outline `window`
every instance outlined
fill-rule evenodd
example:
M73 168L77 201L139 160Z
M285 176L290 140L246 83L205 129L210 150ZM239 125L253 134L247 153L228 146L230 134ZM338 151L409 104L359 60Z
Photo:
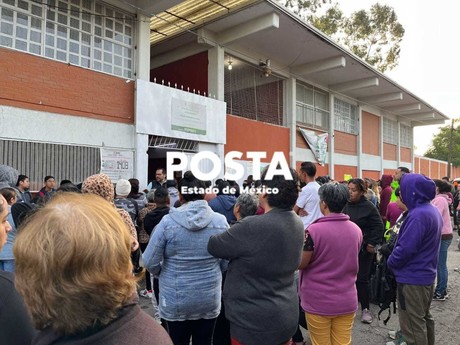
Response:
M398 130L397 126L397 122L386 118L383 118L383 142L396 145L397 143Z
M403 125L400 125L400 145L406 147L412 148L413 144L413 131L412 127Z
M312 86L297 83L296 88L296 120L309 126L314 128L327 129L329 128L329 97L327 93Z
M340 99L334 97L334 106L335 128L336 130L341 131L348 133L357 135L359 130L358 107Z
M259 68L248 64L241 60L232 57L232 71L225 68L224 81L225 79L224 94L224 99L227 104L227 113L233 115L264 122L279 125L284 125L283 120L283 80L275 75L264 76Z
M40 2L29 0L0 0L0 46L8 47L60 61L126 78L132 78L134 17L96 1L84 0L51 0Z

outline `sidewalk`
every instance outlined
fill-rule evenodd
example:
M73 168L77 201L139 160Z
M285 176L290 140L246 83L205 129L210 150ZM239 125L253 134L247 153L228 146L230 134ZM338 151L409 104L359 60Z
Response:
M459 237L454 230L454 238L452 244L449 248L447 265L449 270L449 276L448 287L449 299L445 301L433 301L431 307L431 311L435 320L436 340L436 344L447 345L457 345L460 343L458 334L460 323L460 269L457 271L453 270L460 267L460 252L457 247ZM387 325L383 325L383 320L387 317L388 311L383 312L381 316L381 320L376 319L379 308L375 305L371 304L371 310L375 317L374 322L370 325L360 323L360 312L357 313L353 329L353 339L352 343L358 345L365 345L369 344L376 345L384 345L390 340L388 336L388 331L398 329L398 315L393 313ZM140 307L150 315L152 315L152 307L149 299L144 298L140 298ZM311 345L308 332L302 329L304 336L307 345Z

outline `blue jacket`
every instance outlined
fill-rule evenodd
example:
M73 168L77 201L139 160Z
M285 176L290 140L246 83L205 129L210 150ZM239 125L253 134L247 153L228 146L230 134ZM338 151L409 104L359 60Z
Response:
M207 245L210 237L224 232L229 228L225 217L212 211L205 200L200 200L187 203L178 208L171 208L169 214L163 217L151 236L149 243L143 255L144 266L153 274L159 274L159 301L160 316L169 321L197 320L203 318L208 319L217 317L221 307L221 288L222 280L221 267L224 268L226 262L211 255L207 250Z
M430 179L418 174L404 174L400 183L400 196L408 208L408 214L400 229L397 242L393 251L388 260L388 265L395 275L398 283L427 286L433 284L436 276L439 251L443 221L439 212L430 202L436 196L436 188L434 182Z
M232 195L221 194L215 198L209 201L209 205L213 211L217 212L225 216L229 224L232 224L236 222L236 218L233 212L233 209L236 202L236 197Z
M16 227L13 220L11 212L11 207L9 204L8 209L8 215L7 219L11 227L11 231L7 233L7 241L3 247L0 251L0 260L14 260L13 247L16 238L17 232Z

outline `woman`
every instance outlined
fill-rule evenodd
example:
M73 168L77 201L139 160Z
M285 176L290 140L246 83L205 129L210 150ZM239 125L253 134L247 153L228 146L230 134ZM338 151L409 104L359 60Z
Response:
M358 256L359 262L359 269L356 283L358 300L361 304L362 313L361 322L369 324L373 322L373 317L369 309L369 277L375 253L375 246L382 242L384 229L382 219L377 208L365 197L367 189L364 181L358 178L348 180L349 200L342 212L349 216L351 221L358 225L362 232L363 238L362 246Z
M147 195L148 202L147 206L141 209L137 218L137 224L139 229L140 229L138 238L141 252L144 252L148 244L150 238L144 227L144 220L146 215L151 212L157 207L154 201L154 196L155 190L151 190ZM145 270L145 274L146 288L140 291L139 296L151 299L153 291L151 281L151 276L147 269Z
M392 202L389 203L387 208L386 217L386 218L389 223L389 227L387 228L392 228L402 213L407 210L407 208L400 198L400 191L399 186L395 191L396 201Z
M15 272L15 262L13 252L13 246L16 236L16 227L13 221L11 212L11 208L16 202L17 198L17 194L14 188L10 187L0 189L0 194L4 197L7 202L8 206L7 210L8 214L8 222L11 227L11 231L9 231L7 237L7 241L3 248L0 252L0 270L11 272Z
M27 305L39 334L34 340L34 344L100 344L152 343L170 345L171 342L164 330L149 316L140 309L136 302L136 280L131 273L132 265L130 260L131 238L124 223L111 204L94 195L81 195L74 193L64 193L56 196L41 209L27 220L17 238L14 250L17 261L16 284Z
M358 226L349 220L348 216L341 213L348 200L348 194L347 187L342 184L334 183L328 183L321 186L318 192L320 197L320 209L324 217L317 219L308 227L300 267L300 277L299 292L302 307L305 311L311 340L313 345L329 344L336 345L342 345L351 344L351 333L354 319L358 304L355 282L358 270L358 255L362 242L362 233Z
M104 199L110 203L116 210L119 214L125 224L128 228L131 234L132 238L132 252L135 252L139 248L139 244L137 240L137 232L134 224L132 220L130 215L125 210L121 209L115 207L114 202L114 188L111 179L107 175L103 174L96 174L90 176L82 182L82 193L94 194Z
M13 273L0 270L0 342L3 344L30 344L35 334L35 331L22 299L16 290L14 283L14 278ZM8 221L8 206L4 197L0 194L0 252L7 241L7 234L11 231L11 227Z
M436 179L434 180L436 187L436 196L431 202L439 211L443 219L443 225L441 237L441 244L439 252L439 256L437 270L437 282L434 295L432 300L445 300L447 297L447 288L448 278L447 259L448 249L452 242L453 238L453 230L450 215L449 207L453 200L447 195L451 190L451 185L445 181Z
M159 305L161 318L166 320L170 335L175 345L189 345L191 336L193 345L210 345L215 322L221 308L221 285L222 279L221 268L222 260L215 258L208 253L207 246L208 240L212 235L225 232L228 227L225 217L211 210L200 191L204 192L205 184L188 171L184 175L180 183L179 191L190 191L190 194L178 194L182 205L178 208L171 208L169 214L163 217L153 233L143 257L143 261L148 270L153 274L159 274Z

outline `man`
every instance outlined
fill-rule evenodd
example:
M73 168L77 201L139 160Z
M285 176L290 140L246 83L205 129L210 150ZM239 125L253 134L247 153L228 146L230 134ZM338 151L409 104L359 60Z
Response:
M119 179L116 184L115 191L116 189L116 196L114 200L114 203L117 208L124 209L131 217L134 224L136 224L138 213L138 204L133 200L127 198L131 191L131 185L129 181L125 179Z
M435 345L434 321L430 311L430 307L433 296L441 236L443 222L439 211L429 202L436 196L436 186L432 180L420 174L405 174L401 179L400 196L408 209L408 214L400 229L397 242L393 251L388 260L388 265L394 274L398 285L398 311L401 330L408 345Z
M400 180L403 175L410 172L410 171L407 167L403 167L401 166L400 168L399 166L395 172L393 180L391 183L391 186L393 190L390 200L390 202L394 202L398 199L397 198L395 194L395 190L400 186Z
M166 181L167 183L166 176L166 170L163 168L158 168L156 171L155 176L155 180L151 182L152 186L151 190L152 189L156 189L160 187L166 187Z
M48 175L49 176L45 176L44 181L45 184L43 188L41 188L38 194L39 199L39 203L45 203L50 200L52 196L56 193L55 184L55 180L54 176Z
M265 210L263 215L246 217L232 226L228 231L210 238L207 249L214 257L231 259L224 286L224 301L226 316L230 323L230 331L233 344L256 345L275 345L287 343L296 330L299 315L297 291L294 274L299 265L304 237L304 228L301 220L292 210L298 195L297 186L297 173L291 169L292 180L287 180L281 175L275 175L272 180L265 180L267 169L262 172L262 185L268 188L259 195L259 201ZM277 187L278 193L267 193Z
M29 192L30 184L29 177L22 174L18 176L18 179L16 184L16 188L18 192L17 195L17 202L23 202L30 203L32 199L32 197L30 191Z
M302 182L306 184L301 191L294 207L294 212L300 215L305 230L314 221L322 216L319 205L320 205L320 201L318 193L320 186L315 180L316 171L316 167L314 163L308 161L301 164L299 176Z

